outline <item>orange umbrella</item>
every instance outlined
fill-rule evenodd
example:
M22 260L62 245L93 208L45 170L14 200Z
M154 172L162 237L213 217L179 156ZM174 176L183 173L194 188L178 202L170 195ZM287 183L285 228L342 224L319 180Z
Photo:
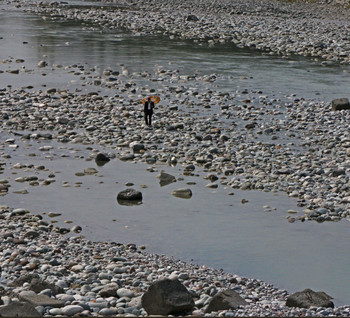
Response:
M142 102L144 105L145 103L148 99L149 97L153 103L154 101L154 105L155 104L159 103L160 99L160 98L161 97L157 96L153 95L155 96L150 96L146 98L143 99Z

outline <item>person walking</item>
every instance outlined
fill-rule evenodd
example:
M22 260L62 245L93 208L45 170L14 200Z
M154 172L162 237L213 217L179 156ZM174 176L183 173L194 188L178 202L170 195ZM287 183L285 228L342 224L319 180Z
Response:
M146 125L151 127L152 125L152 116L153 114L154 102L150 100L152 99L149 97L148 98L144 105L144 116Z

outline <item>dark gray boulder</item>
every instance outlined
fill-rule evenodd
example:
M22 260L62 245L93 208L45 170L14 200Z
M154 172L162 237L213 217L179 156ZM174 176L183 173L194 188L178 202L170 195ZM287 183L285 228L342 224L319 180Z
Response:
M118 193L118 194L117 198L123 200L142 200L142 194L141 192L131 188L124 190Z
M121 204L130 202L133 203L137 203L142 201L142 194L141 192L131 188L129 188L127 189L122 191L118 193L117 197L117 201Z
M340 99L336 99L332 100L332 111L336 111L350 109L350 103L348 99L346 98L338 98Z
M310 289L306 289L302 291L294 293L288 297L286 302L286 306L290 307L309 308L313 306L316 307L330 307L334 308L334 303L329 299L332 299L332 297L323 292L316 292Z
M145 150L145 145L137 142L132 142L129 146L131 149L132 147L133 153L140 153L140 152Z
M0 308L0 316L7 317L41 317L41 314L36 310L34 306L28 303L22 302L14 302L10 304Z
M245 127L247 129L254 129L256 127L256 123L254 122L252 123L246 124Z
M195 22L199 20L200 19L196 16L192 14L191 14L187 16L186 21L190 21Z
M143 295L141 299L142 303L142 307L144 308L148 315L167 315L179 313L185 313L191 311L194 307L194 302L192 296L185 286L181 284L179 280L164 279L152 283L148 290Z
M239 306L244 306L248 304L239 294L234 291L230 289L227 289L216 294L209 303L206 309L205 308L205 313L209 313L215 311L223 310L234 309Z
M98 166L102 166L108 162L110 161L110 157L109 159L106 155L102 153L98 153L96 157L95 156L95 161Z

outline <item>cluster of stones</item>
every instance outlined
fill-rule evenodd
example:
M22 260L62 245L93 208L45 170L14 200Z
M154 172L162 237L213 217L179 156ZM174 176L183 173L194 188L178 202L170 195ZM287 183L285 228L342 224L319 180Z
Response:
M286 56L294 54L312 57L323 60L325 64L336 63L350 64L350 58L348 33L350 26L348 17L349 9L345 6L336 3L293 1L284 2L278 1L235 1L221 0L214 3L203 0L184 2L180 0L163 1L159 0L122 2L112 6L107 5L102 8L75 8L67 4L65 5L60 2L40 2L35 11L46 14L54 19L72 19L97 24L108 29L121 28L129 30L138 35L152 34L165 35L171 38L189 39L214 45L220 43L232 43L239 47L246 47L263 51L272 54L279 54Z
M184 315L235 317L244 315L268 316L350 316L350 307L346 306L335 308L328 295L308 289L292 295L260 280L246 278L201 266L187 263L161 255L144 253L133 244L124 245L112 242L93 242L78 236L67 237L51 231L39 215L2 207L0 213L0 240L1 244L0 259L1 272L0 285L0 315L5 316L47 317L54 316L116 316L133 317L137 316L179 314Z

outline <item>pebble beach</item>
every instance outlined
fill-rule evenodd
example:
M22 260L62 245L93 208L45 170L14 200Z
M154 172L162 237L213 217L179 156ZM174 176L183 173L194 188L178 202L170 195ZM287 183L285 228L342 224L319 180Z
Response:
M12 151L17 151L20 139L32 142L53 140L63 144L91 146L91 159L98 155L93 149L97 144L109 159L144 163L145 167L168 164L180 166L184 176L197 174L208 180L207 188L215 189L222 185L234 189L270 192L283 191L303 209L303 214L289 213L286 222L344 222L350 219L349 171L350 159L349 110L334 111L329 100L306 99L293 93L287 96L269 96L258 90L239 89L232 92L216 90L214 84L220 75L183 75L176 69L158 65L153 72L130 72L127 67L101 70L80 65L51 65L43 58L33 72L70 72L89 92L85 93L53 87L37 88L29 87L13 88L2 84L0 88L0 130L12 137L1 140L1 171L17 170L16 180L0 179L0 190L5 200L15 181L34 186L48 186L55 181L54 173L45 179L25 177L24 171L31 169L39 173L46 167L36 165L34 157L32 165L8 164ZM10 207L5 204L0 207L0 274L0 310L19 301L29 303L40 316L147 316L146 310L142 307L141 298L153 282L166 278L177 279L188 289L195 302L194 309L183 315L232 317L243 316L350 316L350 306L298 308L285 306L289 293L259 279L248 278L199 265L187 263L164 255L149 254L140 246L111 242L93 242L83 237L79 225L68 229L56 226L25 207ZM159 35L211 45L230 43L286 58L292 55L308 56L326 67L335 64L350 64L348 10L346 2L310 2L250 1L243 4L230 1L193 1L189 2L152 0L145 2L122 1L110 7L107 2L102 8L77 9L65 2L6 2L23 10L36 13L54 21L58 19L77 20L104 29L124 28L138 36ZM234 308L206 313L206 308L215 295L226 288L236 291L248 304ZM153 128L145 127L140 102L144 95L160 94L163 102L157 105ZM19 76L27 71L25 64L14 57L3 61L0 71ZM118 92L110 96L99 94L101 88Z

